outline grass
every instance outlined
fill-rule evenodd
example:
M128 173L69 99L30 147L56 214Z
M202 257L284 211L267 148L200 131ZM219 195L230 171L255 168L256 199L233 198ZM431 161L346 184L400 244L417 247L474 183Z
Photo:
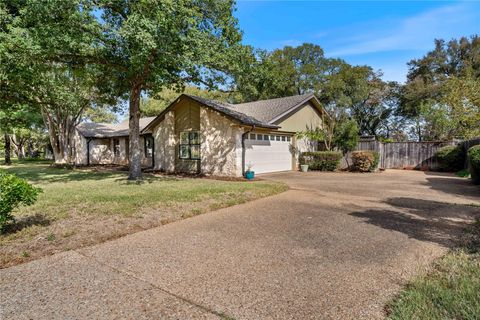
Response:
M470 176L470 171L469 173L468 169L463 169L459 171L458 171L455 173L458 177L467 178Z
M453 250L436 262L431 271L427 274L421 275L414 280L386 308L390 319L423 319L427 320L454 319L480 319L480 222L478 222L468 230L460 247Z
M146 175L142 183L130 183L125 172L110 170L75 169L71 170L50 167L50 162L15 161L12 166L0 166L0 168L26 179L43 189L35 205L18 209L15 213L16 223L6 233L0 236L0 267L9 266L56 252L94 244L128 234L221 208L242 203L281 192L287 189L285 184L263 181L250 182L244 181L221 181L210 179ZM21 252L29 252L28 257Z

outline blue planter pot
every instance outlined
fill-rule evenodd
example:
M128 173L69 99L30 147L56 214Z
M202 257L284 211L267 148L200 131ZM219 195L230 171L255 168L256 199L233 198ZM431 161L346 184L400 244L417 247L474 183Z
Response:
M255 173L254 171L246 171L245 174L245 178L249 180L250 180L254 179Z

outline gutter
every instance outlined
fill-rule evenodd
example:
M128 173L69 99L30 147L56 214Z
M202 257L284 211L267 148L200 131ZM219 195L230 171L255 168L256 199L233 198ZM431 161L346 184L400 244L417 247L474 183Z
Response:
M245 140L249 133L255 130L255 125L252 125L251 129L247 131L242 134L242 142L241 140L242 146L242 176L245 176L245 165L246 155Z

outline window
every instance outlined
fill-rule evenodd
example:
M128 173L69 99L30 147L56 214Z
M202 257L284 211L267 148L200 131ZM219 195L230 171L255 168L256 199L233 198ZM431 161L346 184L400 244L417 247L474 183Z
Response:
M195 160L200 160L200 133L197 131L186 131L180 133L180 137L179 156L180 159Z
M256 134L250 134L250 140L255 140L256 138Z
M286 141L286 136L282 136L282 141Z
M119 139L113 139L113 146L114 156L116 157L120 156L120 143Z
M276 136L276 141L280 141L281 137L280 139L280 136Z
M268 135L264 135L264 140L268 140L267 141L269 140L269 136Z
M263 140L263 135L261 134L257 134L257 140Z
M273 135L271 135L270 138L271 141L274 141L275 140L275 136Z
M153 149L154 141L152 136L147 136L144 138L145 146L144 144L144 149L145 157L149 158L153 156Z
M289 136L287 136L287 141L290 142L291 141L291 137Z

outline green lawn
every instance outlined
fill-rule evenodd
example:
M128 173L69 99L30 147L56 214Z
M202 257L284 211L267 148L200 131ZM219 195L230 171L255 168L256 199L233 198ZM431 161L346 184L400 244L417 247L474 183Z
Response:
M438 320L449 319L480 319L480 221L466 232L465 239L460 247L453 250L434 264L432 271L427 274L418 277L410 283L407 287L388 307L389 319L401 320L412 319Z
M5 234L0 236L0 267L11 265L59 251L72 249L101 242L130 233L160 225L216 209L279 193L287 189L285 184L262 181L251 182L243 181L223 181L201 178L189 178L165 175L147 175L142 183L131 183L126 178L126 172L101 169L97 172L90 169L78 169L74 170L51 168L49 162L16 161L11 167L0 166L0 168L26 179L43 189L37 203L30 207L21 208L15 212L17 223Z

